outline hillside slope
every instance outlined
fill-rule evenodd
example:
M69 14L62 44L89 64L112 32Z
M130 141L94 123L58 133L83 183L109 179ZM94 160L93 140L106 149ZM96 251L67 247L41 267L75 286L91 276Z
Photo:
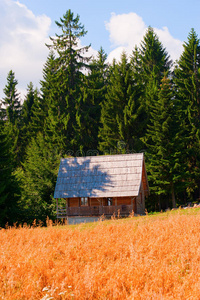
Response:
M0 230L0 299L12 300L19 299L112 299L199 299L200 291L200 280L198 274L200 274L200 209L188 209L169 212L157 215L101 222L76 226L51 226L47 228L13 228Z

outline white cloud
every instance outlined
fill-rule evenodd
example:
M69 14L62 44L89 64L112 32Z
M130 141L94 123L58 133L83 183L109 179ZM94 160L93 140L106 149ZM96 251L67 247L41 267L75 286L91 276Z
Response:
M12 69L15 73L16 78L19 82L18 89L24 95L28 84L31 80L35 87L39 86L39 82L42 78L42 72L43 66L47 58L49 50L44 44L49 42L49 35L51 23L51 19L45 15L36 15L19 1L9 0L0 0L0 56L1 60L0 67L0 98L3 97L3 88L5 87L7 74ZM113 13L110 19L106 24L106 28L110 34L110 39L113 49L108 56L108 61L112 62L113 58L119 59L121 55L122 51L126 51L129 56L137 43L139 45L146 31L147 27L142 18L135 13L117 15ZM182 50L182 42L172 37L167 27L155 30L164 46L174 60L178 58ZM92 55L96 57L97 51L91 48L86 55L88 56Z
M138 44L141 40L141 36L143 36L145 32L146 28L145 24L140 16L139 16L135 13L124 14L118 15L112 13L110 21L106 23L106 28L110 33L110 39L114 47L115 46L128 46Z
M38 16L34 15L32 11L18 1L10 0L0 0L0 56L1 60L0 67L0 99L4 97L3 90L7 81L6 79L9 71L11 70L15 72L15 76L18 81L17 89L21 93L22 97L26 94L27 85L32 81L35 87L39 87L39 82L42 78L42 70L47 58L49 51L45 44L45 43L49 44L49 35L51 23L51 19L45 15L40 15ZM89 56L95 56L98 52L90 47L89 51L84 55ZM82 47L81 42L78 46Z
M127 56L128 55L132 52L127 49L129 47L121 46L114 49L114 50L109 53L107 60L108 62L112 63L115 58L118 62L119 61L123 52L126 52Z
M23 94L27 85L31 80L36 86L41 78L43 65L46 60L48 54L48 50L44 43L48 41L48 34L51 23L51 19L45 15L36 16L24 5L18 1L8 0L0 0L0 29L1 27L0 36L0 55L1 59L0 70L1 78L0 83L1 97L2 95L2 90L6 83L6 79L8 72L12 69L15 73L16 79L19 81L18 88Z
M161 29L154 28L156 34L158 35L159 39L162 43L164 47L165 47L171 58L175 63L175 60L179 59L180 56L183 50L183 42L179 40L174 38L170 33L167 27L164 27Z
M126 51L129 56L135 47L135 45L139 46L148 27L144 22L142 18L135 13L131 12L132 13L117 15L113 13L111 15L110 21L105 24L107 29L110 34L110 39L113 49L115 46L115 49L111 51L108 57L108 61L112 62L113 58L115 58L119 61L122 51ZM171 58L174 62L177 58L178 59L183 49L182 46L182 41L174 38L169 32L168 27L164 27L160 29L154 28L155 32L158 36L164 47L165 47Z

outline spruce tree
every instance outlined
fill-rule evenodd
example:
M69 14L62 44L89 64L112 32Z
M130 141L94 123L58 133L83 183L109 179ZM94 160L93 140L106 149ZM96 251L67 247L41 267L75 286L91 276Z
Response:
M169 74L166 76L170 76L170 71L172 64L172 62L166 50L163 46L158 37L155 33L152 27L149 27L145 35L144 36L139 49L138 50L137 58L138 64L137 71L139 75L141 84L142 89L141 90L143 94L141 102L145 102L146 118L147 125L150 122L149 117L150 117L151 109L154 104L152 102L152 97L155 93L156 85L158 89L164 74ZM156 101L156 98L153 99Z
M182 146L177 119L176 103L174 99L174 92L169 79L164 76L158 94L158 100L154 101L150 116L151 124L148 125L147 133L144 139L147 149L146 158L147 156L147 168L149 175L149 179L152 193L163 196L168 195L173 207L176 207L175 193L182 188L182 181L183 167L181 161L181 152Z
M44 130L46 119L48 115L48 107L46 102L44 98L40 94L39 90L36 88L34 91L34 102L31 110L32 116L31 115L30 129L31 137L36 137L36 135L40 132L44 132Z
M105 101L102 104L101 121L102 125L99 130L100 148L102 152L116 151L117 152L133 151L133 150L137 151L140 146L140 121L142 118L143 109L138 98L137 89L135 89L135 83L132 74L131 64L128 61L126 54L122 53L121 60L118 65L115 61L110 70L110 77Z
M19 206L23 217L23 221L31 223L35 219L45 221L46 217L55 218L55 205L53 197L53 194L55 187L60 160L59 150L54 147L51 147L42 134L38 133L37 137L32 139L27 149L25 161L22 164L23 169L17 171L17 175L20 183L21 193L21 199L19 202Z
M35 93L34 89L33 84L31 81L27 87L27 93L25 97L25 99L23 103L22 110L22 114L23 122L27 125L28 125L30 121L32 116L33 116L32 111L32 107L34 103L34 97Z
M21 154L21 138L20 134L21 118L21 110L20 97L16 87L18 83L18 81L16 80L14 72L11 70L8 74L7 79L7 83L4 89L4 92L5 96L2 101L2 106L1 113L3 117L5 128L10 136L12 141L12 150L14 154L14 158L16 163L16 166L20 164L21 157L20 152Z
M190 197L200 198L200 171L199 173L200 165L200 71L199 73L200 65L200 47L199 40L193 28L188 35L188 40L183 44L184 50L176 66L175 71L176 97L179 102L178 108L179 112L179 121L181 125L182 136L184 141L184 144L182 152L186 158L185 161L189 176L187 182L187 192ZM196 190L198 193L194 194Z
M140 48L140 54L141 64L143 76L143 80L148 83L149 77L153 73L155 76L159 86L163 77L166 73L167 71L169 76L170 67L172 66L172 62L166 50L163 46L158 37L155 33L152 27L148 27L148 29L142 40Z
M91 61L89 73L85 78L83 90L81 99L80 99L76 115L77 125L77 129L79 140L79 149L82 154L88 155L95 155L98 151L98 133L100 125L101 105L105 99L106 91L107 93L108 71L108 66L106 63L107 56L102 48L101 48L98 53L97 57Z
M41 92L44 99L50 97L53 85L55 84L56 65L56 59L55 54L53 50L50 50L49 54L43 68L43 80L40 81L41 87Z
M43 80L40 81L41 87L40 91L37 89L28 90L27 98L28 97L32 97L33 101L31 108L31 112L29 125L30 133L31 137L36 137L39 132L44 133L45 129L45 125L48 114L48 108L50 107L51 99L55 97L56 100L57 96L54 91L57 90L57 83L55 73L56 73L55 68L56 70L55 63L55 55L53 51L50 51L50 52L44 65L43 70Z
M53 86L51 95L48 100L49 102L48 118L46 128L47 133L55 142L59 140L59 144L63 151L71 150L76 151L79 146L76 115L78 109L82 98L82 92L84 77L83 70L87 67L87 63L90 58L85 57L83 53L87 52L90 46L87 46L79 48L79 39L87 33L79 20L79 15L75 16L69 9L60 21L55 23L62 32L59 36L57 33L55 38L50 38L52 44L47 46L56 52L58 56L55 62L55 79L56 85Z
M15 77L15 73L11 70L8 74L7 79L7 83L3 91L4 91L5 96L2 100L3 107L2 108L3 117L6 119L7 123L12 124L14 127L19 120L19 119L21 111L21 107L19 94L17 91L16 87L18 83L18 82Z
M38 93L39 93L37 89L34 89L32 82L31 81L27 88L27 93L24 100L22 107L21 116L20 137L21 135L21 160L23 161L27 145L28 145L31 140L32 137L36 135L37 131L35 132L33 128L34 127L34 123L33 118L36 105L38 98ZM38 121L42 122L42 119ZM38 127L38 122L37 125Z
M13 175L14 167L14 162L13 155L11 149L11 142L9 138L8 131L5 131L1 125L0 128L0 226L4 226L7 222L11 225L17 221L17 203L19 195L19 191L17 182L15 176Z

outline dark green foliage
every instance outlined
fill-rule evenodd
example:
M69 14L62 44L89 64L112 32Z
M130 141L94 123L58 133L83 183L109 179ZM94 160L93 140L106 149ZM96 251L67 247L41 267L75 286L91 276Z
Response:
M27 93L25 99L23 103L22 110L22 115L23 123L26 125L28 125L30 122L33 115L32 110L33 105L34 103L34 99L35 93L34 88L32 82L30 82L29 86L28 84Z
M41 87L42 96L48 99L48 97L50 97L52 89L52 88L55 84L56 65L56 60L55 55L53 50L52 49L49 53L49 54L43 68L43 80L40 81Z
M174 94L170 80L164 77L158 93L158 98L153 103L150 117L151 125L148 125L147 133L144 139L147 149L147 168L149 175L151 190L154 194L161 195L168 195L168 203L172 201L172 206L176 208L175 192L181 189L182 184L183 174L181 147L182 145L179 134L177 118L176 103L174 99ZM165 208L169 205L165 204Z
M80 23L80 19L79 14L75 17L72 11L68 10L62 18L60 18L60 22L56 21L55 23L62 32L60 35L56 34L56 38L50 38L52 45L48 45L49 49L54 49L58 54L59 67L70 70L69 74L69 85L72 89L76 83L74 79L78 74L80 70L85 66L86 67L85 63L88 59L85 57L83 57L84 52L87 52L90 46L86 46L81 48L78 48L79 39L84 36L88 32L84 30L84 26Z
M79 39L84 36L86 32L83 25L80 23L78 14L75 18L71 10L68 10L64 16L56 24L62 32L59 36L57 33L55 38L50 38L53 44L47 46L57 52L58 56L54 61L55 62L54 66L55 70L53 79L55 84L52 86L51 93L46 101L48 101L48 117L45 130L46 133L50 138L53 143L59 145L60 151L67 151L71 150L75 152L80 148L78 128L80 119L77 120L77 112L81 110L83 98L83 84L85 76L82 72L83 68L87 67L88 58L84 56L84 53L88 51L89 46L78 48Z
M35 89L34 94L34 102L31 111L32 117L31 115L31 120L29 124L30 131L31 137L35 137L39 132L43 132L44 130L45 123L48 113L47 104L44 98L42 97L37 89Z
M18 83L16 79L15 80L15 75L13 71L11 70L8 74L7 79L7 83L4 89L4 92L5 96L2 101L2 105L1 114L4 125L4 127L11 139L12 143L9 145L11 146L14 157L15 163L16 166L20 164L21 156L21 138L20 134L21 120L21 109L20 98L18 93L16 87Z
M102 153L114 153L145 152L147 166L151 192L147 207L151 209L159 209L181 204L189 199L193 200L200 199L200 58L200 48L198 36L192 28L187 41L184 45L184 50L173 72L170 57L152 28L148 28L139 47L134 49L130 58L123 52L119 62L113 61L112 65L107 64L107 56L101 47L96 58L87 57L87 52L90 46L80 47L80 40L87 33L84 27L80 22L80 18L68 10L56 24L60 33L50 38L51 45L47 45L50 51L43 69L43 78L40 82L41 86L40 90L34 88L30 82L23 104L21 106L14 72L10 71L7 78L7 83L4 90L5 97L0 102L0 225L4 225L7 220L11 223L17 220L21 222L31 222L35 219L45 220L48 215L51 219L55 217L55 206L53 195L60 158L69 154L76 156L97 154L97 149ZM21 194L19 199L19 190Z
M97 153L98 145L98 133L100 124L101 110L101 105L105 99L107 91L108 73L108 67L106 63L107 56L102 48L98 53L97 58L92 60L90 64L90 70L88 75L85 79L84 83L84 87L82 91L82 96L80 99L76 115L77 125L77 131L79 143L79 147L80 153L85 154L89 153L89 155Z
M44 132L45 128L46 121L48 114L48 110L51 105L51 101L55 98L56 100L59 95L57 89L58 91L59 84L55 75L56 73L56 68L55 63L56 65L55 56L53 52L54 51L50 51L43 69L43 80L40 81L41 87L41 93L36 89L32 91L34 99L33 104L31 108L31 114L30 131L31 137L36 137L36 135L40 132Z
M149 27L145 35L141 44L140 51L141 66L144 80L146 82L150 81L149 80L149 76L151 76L151 74L154 74L159 85L165 73L169 71L172 64L172 62L170 59L168 54L162 44L159 40L158 36L154 32L153 28Z
M184 142L183 153L186 158L185 163L189 174L188 181L187 191L190 196L194 196L195 190L199 193L195 196L200 198L200 171L199 173L200 165L200 71L200 47L199 40L195 31L192 29L188 37L188 41L184 45L184 50L179 60L175 69L176 96L179 101L178 103L179 117L179 121L181 125L181 131Z
M18 120L20 116L21 108L19 95L16 89L16 87L18 83L16 79L15 80L15 75L13 71L11 70L8 74L7 79L7 83L4 89L4 92L5 96L2 101L4 108L2 106L2 117L9 123L13 125L16 125L16 123Z
M21 186L21 199L19 203L20 208L24 219L22 220L30 223L35 219L45 221L46 217L55 218L55 205L53 198L53 194L57 177L58 169L60 161L60 155L57 149L48 144L45 139L41 133L39 133L36 138L32 139L31 143L27 149L27 153L26 158L23 164L22 163L23 169L17 169L17 176Z
M126 54L124 52L118 65L115 61L110 69L110 76L106 98L102 104L102 109L101 120L102 126L99 131L100 147L100 151L109 153L113 151L119 152L130 151L137 151L141 148L140 135L142 131L143 123L142 115L144 111L143 103L139 102L139 96L137 87L132 74L132 70L130 62L128 62Z
M153 28L149 27L141 43L141 47L137 50L136 54L137 61L136 68L134 73L136 78L139 77L141 97L144 104L145 102L146 120L146 124L151 124L149 119L152 107L152 101L154 101L156 96L157 90L159 87L164 74L170 75L170 69L172 66L172 62L166 50L163 46L158 37L154 32Z
M18 185L15 177L13 174L14 166L13 156L11 150L11 144L8 133L3 130L2 126L0 126L0 226L4 226L8 222L11 224L16 221L18 217L17 214L18 213L17 208L17 202L19 195Z
M38 123L42 122L42 119L39 119L39 122L36 123L37 127L33 128L35 124L34 113L36 110L35 108L38 102L38 95L39 93L37 89L34 90L33 84L31 82L28 86L27 93L24 100L22 107L21 118L20 134L21 140L21 154L20 152L21 161L23 161L27 146L32 137L36 135L38 131Z

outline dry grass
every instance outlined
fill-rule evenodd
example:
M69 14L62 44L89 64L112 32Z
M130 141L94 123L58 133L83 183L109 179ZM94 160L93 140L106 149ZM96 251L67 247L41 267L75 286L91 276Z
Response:
M13 228L0 230L0 299L12 300L21 299L119 299L200 299L200 210L189 209L187 213L181 211L158 215L105 222L99 222L94 226L90 227L86 225L42 228L23 228L17 229Z

